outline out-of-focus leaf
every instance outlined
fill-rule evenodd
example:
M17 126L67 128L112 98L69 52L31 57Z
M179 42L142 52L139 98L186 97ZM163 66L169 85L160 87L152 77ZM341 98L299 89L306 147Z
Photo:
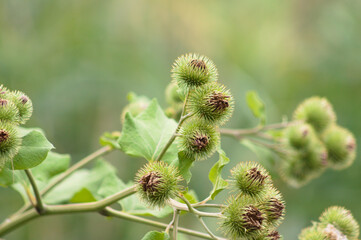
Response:
M213 199L224 189L228 186L228 182L223 179L221 175L221 172L224 166L228 164L230 160L228 158L223 150L219 149L218 151L219 155L219 159L214 165L211 169L209 173L209 179L212 183L213 184L213 188L209 196Z
M263 102L256 92L252 91L248 91L246 95L246 99L247 103L253 114L256 118L260 119L261 126L262 124L263 126L266 122L265 106Z
M76 194L84 188L85 188L92 194L94 199L99 199L102 197L97 194L101 186L104 179L111 175L115 175L115 170L113 166L106 162L102 160L98 160L94 168L90 170L85 169L81 169L75 172L57 186L45 196L45 202L51 204L67 202L74 197L75 193Z
M183 178L188 184L192 176L190 169L195 159L187 157L184 152L179 152L178 155L178 161L173 162L173 165L178 166L179 171Z
M142 239L143 240L170 240L170 238L168 234L164 232L152 231L148 232Z
M47 140L44 134L41 130L37 129L31 129L19 128L19 133L22 139L22 144L17 155L13 159L13 165L15 170L19 170L32 168L38 165L44 161L49 151L54 148L52 144Z
M120 132L114 131L116 132L108 133L110 132L106 132L100 137L99 141L102 146L109 146L115 149L120 149L120 147L118 141L119 138L121 134Z
M69 202L76 203L92 202L97 201L96 200L91 192L86 188L82 188L79 192L75 193L71 200Z
M122 133L119 139L119 143L121 150L130 155L139 157L143 157L148 160L151 161L156 159L176 129L177 123L172 119L167 118L155 99L154 99L146 110L136 117L134 117L128 113L126 114ZM169 163L177 160L177 147L173 143L163 157L162 161Z
M70 155L66 154L61 154L53 152L49 152L45 160L39 165L33 168L32 171L33 174L36 179L45 182L47 181L54 176L65 171L66 171L69 166L71 158Z

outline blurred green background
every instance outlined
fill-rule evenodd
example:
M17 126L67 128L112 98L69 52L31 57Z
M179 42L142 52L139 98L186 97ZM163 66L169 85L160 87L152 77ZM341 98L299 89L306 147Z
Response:
M164 90L170 80L170 69L175 58L184 53L195 52L207 55L216 63L220 74L220 81L230 88L237 101L236 111L228 126L240 128L251 127L257 123L245 105L245 91L256 90L266 102L269 122L279 122L284 115L289 116L300 101L314 95L325 96L332 102L337 113L339 124L348 127L361 143L361 1L356 0L272 1L236 0L223 1L117 0L58 0L54 1L40 0L25 1L15 0L1 0L0 5L0 82L10 88L25 91L31 98L34 105L34 114L27 126L43 128L59 153L71 153L74 162L99 148L98 138L104 131L121 130L120 113L127 103L126 96L129 91L158 99L165 108ZM300 189L293 189L276 179L276 184L283 194L287 203L287 215L279 230L286 239L295 239L301 229L317 218L326 206L341 205L351 210L356 218L361 221L360 199L361 195L360 156L352 167L339 172L328 170L319 178ZM140 239L150 227L117 219L110 220L95 214L77 214L62 216L53 216L35 220L6 236L8 240L87 239ZM119 174L126 181L132 179L136 170L143 164L145 160L128 157L118 152L106 157L118 168ZM223 138L222 143L231 160L224 172L228 174L230 168L240 161L257 160L254 154L231 139ZM215 159L197 163L193 171L191 186L198 192L201 199L207 196L211 186L204 168L212 166ZM0 189L0 214L1 220L21 206L21 197L11 189ZM194 226L201 230L194 218L181 219L181 225ZM218 198L226 198L225 193Z

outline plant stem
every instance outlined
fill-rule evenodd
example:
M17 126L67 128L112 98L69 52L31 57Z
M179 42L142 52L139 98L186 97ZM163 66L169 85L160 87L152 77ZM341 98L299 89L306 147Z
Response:
M174 210L173 217L171 221L168 225L166 229L165 228L165 233L167 233L168 234L171 227L174 223L177 213L177 209L176 208L172 209Z
M175 200L171 199L169 203L172 206L180 210L187 211L194 214L199 216L206 217L222 218L222 217L221 213L211 213L199 211L192 207L188 200L186 199L182 196L179 197L187 204L183 204Z
M15 229L25 223L35 218L42 216L59 214L79 212L93 212L100 211L106 207L118 201L119 200L131 195L136 192L135 186L130 186L132 187L127 188L104 199L95 202L74 204L60 205L44 205L44 212L40 213L35 210L36 209L31 209L21 214L15 216L11 219L6 219L0 226L0 237L7 233Z
M44 195L48 193L51 190L59 183L69 176L71 174L78 169L82 167L91 161L99 157L104 155L109 152L113 150L110 146L106 146L101 148L100 149L84 158L78 162L61 174L52 182L47 185L41 192L42 195Z
M174 141L177 136L178 136L178 132L180 129L185 120L192 116L194 114L190 113L186 114L186 110L188 99L190 94L190 90L188 90L187 95L186 95L180 119L179 120L178 124L175 131L157 158L156 161L160 161L168 149Z
M175 216L173 226L173 240L177 240L178 227L179 223L179 215L180 211L179 210L175 210Z
M240 139L248 135L254 135L261 132L261 131L265 131L273 129L277 129L284 128L291 125L297 123L295 122L284 122L280 123L277 123L264 126L259 126L254 128L246 129L227 129L223 128L219 130L221 134L228 136L231 136L237 138L235 139Z
M32 174L30 169L26 169L24 170L28 178L33 190L36 200L35 208L39 214L45 213L43 212L45 211L44 207L40 193L34 178Z
M165 146L162 150L158 157L157 157L156 161L160 161L165 154L168 149L174 141L178 134L178 132L181 126L184 122L187 119L193 115L194 114L190 113L189 114L182 116L180 119L176 129L174 133Z
M152 220L136 216L120 211L115 210L109 207L105 207L105 212L110 216L121 218L141 223L160 228L164 228L167 227L167 224ZM203 233L189 229L181 227L178 227L177 231L180 232L185 233L185 234L197 237L204 239L213 239L207 234ZM170 228L173 229L173 226Z
M218 240L218 239L211 231L206 224L202 218L203 217L198 216L198 218L204 228L211 237L213 239Z
M40 193L41 196L45 195L51 190L58 184L65 179L75 171L80 168L82 167L91 161L99 157L104 155L109 152L113 150L110 146L107 146L103 147L79 161L71 167L61 174L53 181L46 186ZM27 210L31 207L31 203L26 203L26 204L10 217L11 218L22 213Z

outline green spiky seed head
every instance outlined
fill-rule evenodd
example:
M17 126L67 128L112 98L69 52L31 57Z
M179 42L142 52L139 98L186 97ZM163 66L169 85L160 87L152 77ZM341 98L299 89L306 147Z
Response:
M172 81L167 87L165 93L167 103L172 106L175 105L181 104L182 106L185 96L184 92L180 89L175 81Z
M315 129L317 133L322 133L328 126L336 121L336 116L332 106L326 98L314 97L307 99L298 106L294 113L293 118L296 120L302 120L308 123Z
M232 95L224 86L217 83L210 83L192 91L189 98L189 105L190 111L194 113L201 119L207 122L214 124L219 124L221 125L227 121L231 116L233 112L234 105L234 101Z
M349 167L353 162L356 156L356 140L351 132L346 129L336 125L332 125L327 129L323 135L323 140L326 147L328 151L328 160L332 168L337 169L343 169Z
M193 121L187 121L180 130L180 135L178 138L179 151L184 151L187 156L191 158L195 158L197 160L202 160L212 155L216 150L220 143L220 135L214 126L205 123L200 121L196 121L192 120Z
M19 119L19 111L15 104L11 101L6 99L1 99L0 97L0 121L5 121L13 123L18 123Z
M298 237L299 240L329 240L326 235L321 228L318 227L316 223L315 225L304 229L302 231Z
M21 138L20 138L16 128L14 125L3 121L0 121L0 158L5 159L5 160L12 159L17 153L20 147L21 143Z
M306 184L311 180L321 175L325 168L323 167L312 167L312 163L314 163L318 161L322 161L323 157L319 154L320 158L312 154L308 156L302 152L291 153L287 156L283 160L280 164L279 170L281 178L290 185L294 187L300 187Z
M262 232L260 236L255 238L252 239L254 240L280 240L284 238L279 234L279 232L275 230L267 230L263 232Z
M164 162L150 162L137 172L135 181L140 198L151 207L163 207L170 198L175 198L179 189L178 183L182 180L178 171L175 167L169 165Z
M213 62L209 59L207 57L196 54L186 54L176 59L172 69L172 76L175 81L182 87L190 88L194 87L198 87L210 82L216 81L218 73L216 68Z
M146 97L142 96L137 96L135 93L131 92L127 95L128 102L130 103L126 106L125 106L121 114L121 122L124 123L126 113L128 112L134 117L138 116L140 114L146 109L147 109L151 101Z
M6 99L14 103L18 110L18 123L21 124L25 124L30 118L32 116L33 108L32 102L29 97L22 92L18 91L14 91L12 92L7 92L4 97L4 99Z
M260 204L260 208L265 214L267 223L275 227L279 226L281 223L285 214L285 204L282 196L279 191L272 186L267 186L266 196L264 197L264 201Z
M2 83L0 86L0 97L8 92L8 90Z
M290 146L291 146L296 149L301 149L308 148L313 139L314 137L315 139L315 134L313 128L308 124L302 123L301 123L287 127L285 131L285 135Z
M359 225L352 215L350 211L342 207L336 206L332 206L323 212L319 219L321 223L320 224L321 227L325 228L330 224L334 226L337 229L350 240L357 240L359 235Z
M327 236L327 239L332 239L330 240L337 239L335 240L342 239L340 240L347 239L347 237L340 231L334 226L332 224L328 224L323 230L324 234Z
M255 204L253 199L247 196L243 196L238 198L231 196L227 203L227 207L223 211L224 218L221 224L221 227L226 234L228 236L233 239L245 238L246 239L255 239L258 237L260 237L265 228L265 215Z
M265 193L267 189L267 185L271 183L270 177L268 173L262 166L257 163L253 162L241 162L232 169L231 172L232 177L235 179L235 187L243 193L255 198L262 198Z

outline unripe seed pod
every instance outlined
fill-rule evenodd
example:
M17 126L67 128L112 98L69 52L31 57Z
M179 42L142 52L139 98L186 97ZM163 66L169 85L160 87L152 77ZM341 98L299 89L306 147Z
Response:
M333 108L326 98L313 97L308 99L307 99L298 106L294 113L293 118L296 120L302 120L308 123L315 129L317 133L322 133L328 126L336 121L336 116L334 112Z
M334 226L332 224L328 224L323 230L324 234L328 237L326 238L329 239L334 240L332 239L341 240L347 240L347 237Z
M172 81L167 87L165 93L167 103L172 106L175 105L183 104L183 99L184 101L185 96L184 92L180 89L175 81Z
M274 230L266 230L268 231L264 231L260 236L253 239L254 240L278 240L283 239L281 235L280 235L278 231Z
M221 125L227 121L231 116L233 112L234 105L234 101L232 96L230 92L226 90L224 86L217 83L211 83L198 88L191 92L189 99L189 103L190 111L194 113L201 119L207 122L214 124L219 124Z
M172 72L172 76L175 81L179 84L179 86L188 88L191 87L198 87L210 82L217 80L217 74L218 76L217 70L213 62L205 56L201 56L197 54L187 54L177 58L173 66Z
M0 86L0 98L5 94L9 91L8 90L2 83Z
M321 228L317 227L317 225L314 225L314 226L303 229L298 238L300 239L298 240L329 240L326 235Z
M29 97L22 92L18 91L14 91L12 92L7 92L4 97L4 99L6 99L14 103L18 110L18 123L21 124L25 124L30 118L32 116L33 108L32 102Z
M178 143L180 151L184 151L187 156L191 158L195 158L197 160L202 160L212 155L216 150L219 145L220 141L220 135L214 126L198 121L191 120L193 121L187 121L180 130L180 137L178 137Z
M13 123L18 123L19 119L19 111L15 104L11 101L6 99L1 99L0 97L0 121L5 121ZM1 98L1 94L0 96Z
M179 172L176 168L163 162L151 162L138 171L135 181L137 184L137 191L141 199L149 205L153 207L163 207L170 198L174 198L180 189L178 184L181 179Z
M320 224L321 228L325 228L329 227L330 232L334 233L332 234L337 234L337 232L336 231L332 231L332 227L328 226L330 223L332 225L350 240L357 240L359 235L359 226L357 222L352 215L350 211L342 207L336 206L334 206L329 208L323 212L319 219L321 223Z
M21 138L20 138L16 129L14 125L1 121L0 122L0 157L2 160L2 162L7 162L5 161L10 160L17 154L21 144Z
M308 124L301 123L299 124L293 125L286 128L285 133L286 139L287 139L290 146L296 149L301 149L308 148L313 138L315 138L315 134L313 128Z
M259 208L265 213L267 222L268 224L273 226L276 227L280 225L282 221L285 214L285 204L283 200L282 196L279 191L272 186L268 186L267 188L266 195L263 202L259 205Z
M124 123L125 116L128 111L133 117L139 116L138 115L141 113L146 109L147 109L150 103L150 100L147 98L143 96L138 96L134 93L133 92L129 93L127 97L129 102L129 104L125 107L124 108L121 115L121 122Z
M227 235L228 236L233 239L255 239L258 237L260 237L265 227L265 214L261 211L257 207L253 199L247 196L243 196L239 198L235 198L233 196L228 200L227 207L223 211L223 215L225 216L221 225L222 228Z
M293 153L288 156L282 161L279 169L281 178L290 185L294 187L298 187L302 186L306 184L311 180L319 176L323 173L324 169L320 167L318 168L313 167L310 163L314 162L314 159L310 159L304 158L308 156L303 156L299 153Z
M323 135L323 140L326 147L328 151L328 160L332 168L337 169L343 169L349 167L353 162L356 156L356 140L353 135L346 129L336 125L332 125L327 129Z
M232 177L235 179L235 187L242 192L254 198L262 198L265 193L267 189L267 185L272 183L269 175L267 171L263 167L257 163L253 162L241 162L232 169L231 172Z

